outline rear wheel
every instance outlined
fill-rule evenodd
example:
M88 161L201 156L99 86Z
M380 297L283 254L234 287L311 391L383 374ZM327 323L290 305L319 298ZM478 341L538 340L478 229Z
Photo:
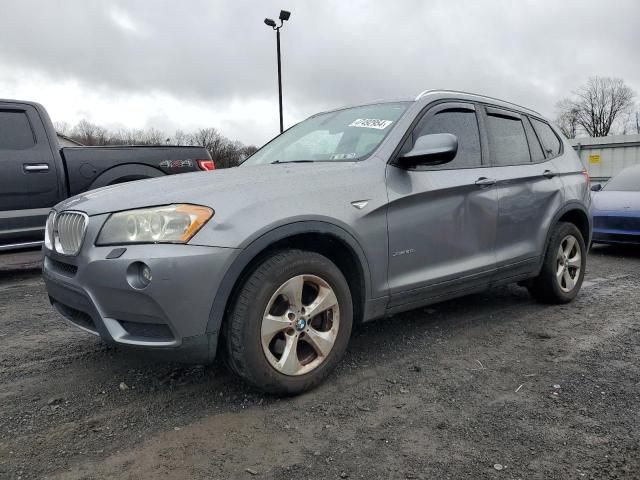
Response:
M528 287L533 297L542 302L559 304L569 302L575 298L579 291L583 281L586 264L586 250L584 240L580 231L573 223L559 222L554 229L548 244L542 269L538 277L532 280Z
M279 252L264 260L248 278L241 288L227 321L227 361L233 370L249 382L261 389L275 394L296 394L312 388L319 384L336 365L344 353L350 336L353 316L351 294L346 280L337 266L325 257L316 253L297 250Z

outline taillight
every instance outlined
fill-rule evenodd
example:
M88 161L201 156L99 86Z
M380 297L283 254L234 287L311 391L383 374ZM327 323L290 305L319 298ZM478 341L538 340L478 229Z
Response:
M590 177L588 171L585 169L583 169L582 172L581 172L585 179L587 185L591 184L590 183Z
M215 170L215 165L213 161L214 160L205 159L203 160L197 160L198 166L200 170L209 171Z

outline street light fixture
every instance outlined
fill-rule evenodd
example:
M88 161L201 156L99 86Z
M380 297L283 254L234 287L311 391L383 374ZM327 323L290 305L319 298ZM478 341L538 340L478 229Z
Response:
M280 25L278 26L274 20L269 18L264 18L264 23L276 31L277 47L277 58L278 80L279 104L280 132L281 134L283 131L283 118L282 95L281 65L280 40L280 30L282 27L284 22L289 20L291 14L289 11L281 10L279 15Z

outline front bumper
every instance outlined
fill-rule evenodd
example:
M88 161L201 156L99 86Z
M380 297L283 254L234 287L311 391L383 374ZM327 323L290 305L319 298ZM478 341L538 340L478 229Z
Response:
M95 247L87 237L81 252L75 257L64 256L45 249L43 276L51 303L62 316L79 328L101 337L108 343L155 350L172 359L200 362L211 362L215 355L218 332L206 332L215 294L224 274L239 252L235 249L202 246L157 244L151 245L129 245L118 258L109 258L116 247ZM151 268L152 280L146 288L134 288L127 279L127 271L133 262L143 262Z

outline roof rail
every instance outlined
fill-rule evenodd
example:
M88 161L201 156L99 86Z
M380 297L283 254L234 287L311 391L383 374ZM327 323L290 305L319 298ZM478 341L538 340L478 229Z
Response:
M425 90L416 96L415 101L419 100L425 96L430 93L454 93L461 94L470 95L500 102L512 105L521 109L524 109L534 113L540 116L542 116L540 113L530 108L511 102L507 101L494 97L468 92L455 90L439 89L431 89L429 90Z

